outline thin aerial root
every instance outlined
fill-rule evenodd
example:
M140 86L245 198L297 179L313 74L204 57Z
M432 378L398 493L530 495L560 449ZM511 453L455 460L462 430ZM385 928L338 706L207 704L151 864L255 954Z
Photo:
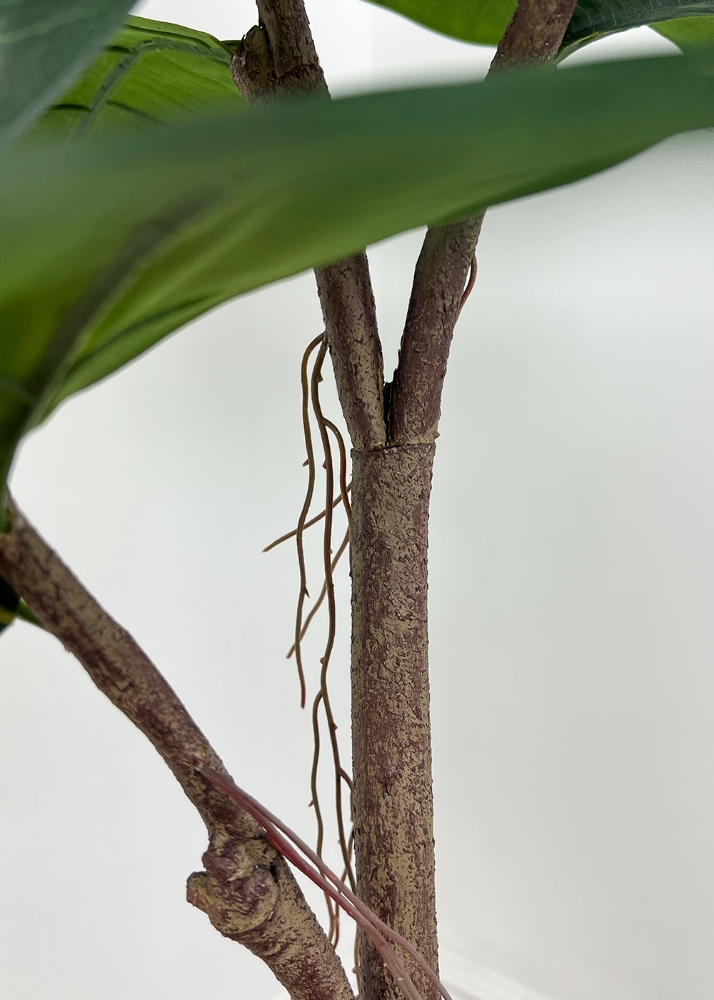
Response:
M351 509L349 495L352 483L348 483L348 457L344 438L338 427L323 414L318 390L322 379L322 368L328 349L326 335L313 339L304 353L301 366L302 411L303 429L309 474L307 487L297 527L266 546L266 552L292 537L296 539L300 577L300 589L296 611L294 643L287 656L295 655L301 688L301 706L305 706L306 688L301 645L308 628L323 603L327 601L327 635L321 663L319 691L313 703L312 716L314 747L311 775L311 804L315 811L317 830L318 885L325 836L325 827L318 789L318 775L321 751L320 714L323 710L329 735L334 779L334 799L339 844L344 864L344 875L354 891L356 883L352 866L353 838L352 780L341 764L334 718L327 685L327 675L336 635L336 614L333 573L340 559L349 546ZM323 520L323 561L324 583L317 599L305 619L305 601L308 597L304 541L304 531ZM315 488L317 461L312 436L312 419L317 424L323 455L322 467L325 471L325 502L323 511L307 520ZM328 881L325 890L329 921L328 937L333 946L337 946L340 936L340 903ZM347 528L336 554L332 552L333 512L340 504L346 513ZM342 782L349 788L350 832L345 829ZM393 965L398 956L386 955L385 960L398 982L404 979L403 968ZM335 441L339 455L338 473L339 493L334 496L335 476L331 439ZM375 942L380 951L388 945L380 934L381 943ZM413 1000L418 1000L418 994L411 993L407 984L407 994ZM311 354L317 348L317 353L309 373Z
M301 639L303 639L315 615L323 603L327 593L327 588L324 583L321 591L316 601L305 620L303 626L301 634ZM332 570L334 570L349 543L349 526L339 547L332 560ZM294 644L288 652L286 658L290 659L296 650Z
M339 475L340 483L340 496L349 524L351 517L351 508L348 494L351 486L347 484L347 460L346 449L343 436L335 424L323 416L322 418L325 426L331 430L337 441L340 457Z
M327 722L333 758L335 778L334 788L335 796L335 808L338 830L338 839L349 881L353 888L356 884L352 867L344 821L342 802L342 769L334 719L327 684L327 673L334 644L336 629L336 613L332 564L332 511L331 502L334 486L334 469L328 429L332 429L337 438L342 467L346 469L346 454L342 437L337 428L326 419L322 411L318 387L321 380L321 369L327 349L326 337L315 362L311 387L311 397L313 410L320 434L325 463L326 497L323 542L323 559L326 595L328 604L328 633L323 657L320 682L322 694L322 702ZM344 503L346 499L346 475L343 471L341 489Z
M313 736L313 756L310 785L312 798L311 804L315 812L317 831L316 853L321 859L324 840L324 823L321 810L318 788L318 768L320 755L319 706L322 699L322 692L320 691L314 700L312 714ZM328 938L335 946L339 935L339 908L334 907L330 894L324 893L329 917Z
M469 274L466 285L462 294L457 313L457 320L460 315L462 310L466 303L474 287L477 275L477 260L475 251L470 264Z
M261 551L266 553L286 541L296 536L297 532L296 528L277 539L272 542ZM303 530L306 530L324 518L326 513L324 510L303 525ZM333 500L333 509L345 502L342 493ZM346 493L349 494L352 485L351 482L346 485ZM309 464L306 461L305 465Z
M314 490L315 478L315 465L309 414L309 391L307 370L310 356L314 349L323 342L324 336L320 335L309 344L303 355L301 366L302 410L303 429L309 473L306 492L296 531L296 540L300 579L300 588L296 612L295 637L295 655L301 693L301 707L305 708L306 696L306 685L300 646L300 640L304 602L307 594L307 585L303 538L304 529Z

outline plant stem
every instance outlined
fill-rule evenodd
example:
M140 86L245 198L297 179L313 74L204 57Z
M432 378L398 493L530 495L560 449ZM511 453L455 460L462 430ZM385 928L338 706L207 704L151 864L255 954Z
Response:
M134 639L107 614L17 509L9 503L10 532L0 535L0 575L7 579L46 628L80 661L95 684L154 745L203 819L209 833L210 845L203 858L207 870L189 876L188 900L205 911L219 932L245 945L266 963L295 1000L354 1000L343 969L282 858L266 840L257 822L199 776L194 767L201 762L220 774L227 774L221 761L174 692ZM160 851L161 832L154 833Z
M368 905L414 943L438 974L431 805L431 737L429 723L426 596L429 491L434 442L438 434L442 393L453 330L475 275L475 251L484 218L482 214L455 224L429 229L419 256L387 414L389 450L378 455L356 455L353 476L353 737L358 889ZM545 61L556 53L577 0L521 0L494 58L493 69ZM364 1000L392 1000L394 992L368 942L362 939ZM433 1000L433 991L407 963L418 988Z
M351 532L352 579L352 707L355 841L358 892L369 907L420 951L437 975L438 949L436 926L427 633L427 567L428 513L433 457L450 343L468 282L474 274L474 255L483 215L428 231L416 269L397 370L386 410L386 428L382 413L381 354L365 257L356 258L316 274L341 403L354 448ZM283 81L286 90L325 92L302 0L257 0L262 24L249 33L234 60L234 76L245 96L257 103L274 98ZM577 0L521 0L496 54L493 70L544 61L556 53ZM385 969L378 949L362 935L360 964L363 1000L395 1000L400 991ZM431 1000L437 996L433 982L407 958L405 966L422 996Z
M382 396L383 376L382 355L367 256L363 253L316 270L315 274L340 402L352 443L359 449L384 447L386 438ZM261 23L249 31L234 54L231 65L234 81L249 105L260 107L278 98L297 94L330 96L316 52L303 0L256 0Z
M462 295L479 238L485 213L448 226L430 228L427 232L416 268L400 350L399 362L394 376L389 417L388 439L391 444L427 443L436 439L441 406L442 392L453 331L461 310ZM556 56L577 0L519 0L515 13L497 49L490 72L517 70L549 61Z
M427 616L427 551L429 503L434 444L353 453L352 524L352 723L356 868L359 896L382 920L414 945L438 976L438 949L436 927ZM361 937L362 996L367 1000L390 1000L400 995L372 943ZM404 963L424 999L438 996L433 984L409 958Z

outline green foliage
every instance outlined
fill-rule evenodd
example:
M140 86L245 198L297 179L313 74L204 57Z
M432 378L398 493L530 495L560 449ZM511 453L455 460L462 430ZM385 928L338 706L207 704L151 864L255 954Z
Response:
M561 51L562 58L583 46L613 33L652 24L660 33L679 44L678 37L685 46L714 36L708 15L714 15L714 0L579 0L566 34ZM516 7L516 0L367 0L372 3L389 9L436 31L463 41L497 46ZM662 22L674 24L672 35L668 30L670 25Z
M469 86L377 95L334 102L295 103L249 119L230 77L230 48L206 34L166 23L133 17L87 68L87 62L128 5L107 0L77 0L59 13L51 0L0 0L0 51L8 80L0 106L0 142L27 130L64 82L73 85L0 163L0 235L5 265L0 275L0 484L4 483L17 442L64 398L108 375L187 322L228 298L292 273L342 257L374 241L419 224L461 217L494 203L571 181L618 162L673 132L714 125L714 82L705 59L652 60L589 68L562 75L520 75ZM444 32L472 41L497 43L515 7L514 0L397 0L382 4ZM675 12L699 13L714 0L697 0L696 8L659 0L643 4L581 0L567 37L570 49L600 35ZM691 18L671 22L681 44L707 36L712 18Z
M377 5L382 6L443 34L468 42L491 45L497 45L516 8L516 0L368 0Z
M4 147L30 126L48 105L64 92L81 71L88 65L95 53L118 29L135 0L73 0L69 3L58 0L0 0L0 147Z
M1 576L0 579L0 633L14 621L17 615L20 603L19 595L15 591Z
M230 50L210 35L171 24L132 16L122 31L118 34L77 82L40 120L33 134L44 136L61 134L82 135L89 129L124 128L174 120L180 117L220 111L241 112L245 105L230 75Z
M654 25L656 31L676 44L684 51L704 45L714 45L714 16L702 16L677 19Z
M503 76L480 84L371 95L336 101L294 102L257 116L232 115L61 144L32 143L0 159L0 234L5 260L0 277L0 449L4 477L18 439L63 398L107 375L183 324L230 297L298 271L335 260L372 242L417 225L461 217L487 206L584 177L628 157L674 132L714 126L714 78L709 60L693 56L611 63L555 74L547 72Z
M563 41L560 58L587 44L610 34L645 25L668 21L674 17L683 23L691 18L697 21L708 21L707 17L698 16L714 14L714 0L579 0ZM660 33L667 35L666 29Z
M133 17L57 104L48 109L26 138L25 145L45 146L48 140L67 142L91 134L147 127L204 114L241 114L246 107L230 76L230 50L210 35L168 23ZM38 329L34 338L28 336L26 324L32 322L32 315L15 317L11 309L12 325L0 333L0 345L7 355L0 365L0 471L5 475L16 441L34 421L62 380L80 347L86 345L88 330L83 322L80 329L64 329L58 312L56 327L43 338ZM139 340L139 350L120 353L120 365L153 341ZM20 379L9 373L16 370L12 356L19 351L26 361L19 363ZM42 298L50 283L44 278L37 283L35 295ZM44 355L38 355L28 368L27 361L34 357L33 344L44 343ZM69 212L64 225L72 226Z

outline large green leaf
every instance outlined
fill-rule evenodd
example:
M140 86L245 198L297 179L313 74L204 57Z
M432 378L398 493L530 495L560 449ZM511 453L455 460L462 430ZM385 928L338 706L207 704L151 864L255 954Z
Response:
M652 24L663 34L679 44L678 37L684 46L695 40L704 41L711 28L705 15L714 15L714 0L579 0L565 36L560 55L561 59L583 46L613 33ZM498 45L516 7L516 0L367 0L372 3L389 9L427 27L460 40L479 44ZM677 19L672 35L668 33L666 22Z
M67 89L71 83L90 62L96 52L120 26L135 0L0 0L0 147L5 146L30 126L46 107Z
M703 45L714 45L714 16L703 16L678 19L659 24L651 25L656 31L676 44L684 51Z
M561 58L589 43L610 34L646 25L678 19L685 21L690 18L699 20L701 16L714 14L714 0L579 0L563 41L561 49Z
M498 44L516 8L516 0L367 0L372 3L389 9L436 31L467 42L492 45Z
M84 135L88 129L120 128L174 120L180 117L224 110L239 112L246 108L230 74L230 50L210 35L173 24L136 17L132 17L61 100L44 114L33 131L32 136L68 134L74 136Z
M504 75L479 84L369 95L336 101L293 102L258 115L230 116L53 146L32 144L0 159L0 242L5 260L0 276L0 449L4 474L18 438L66 396L106 375L187 321L228 298L303 269L335 260L369 243L417 225L461 217L492 204L572 181L618 162L675 132L714 126L714 75L710 59L697 55L612 63L567 71Z

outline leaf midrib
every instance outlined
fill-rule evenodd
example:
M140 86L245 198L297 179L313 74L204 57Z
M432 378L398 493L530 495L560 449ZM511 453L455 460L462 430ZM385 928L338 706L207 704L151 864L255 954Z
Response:
M173 36L159 39L149 39L142 41L131 47L112 45L106 49L110 52L123 52L124 56L113 66L95 92L95 96L89 104L55 104L52 110L76 109L87 111L76 131L81 134L91 126L104 108L112 103L140 116L155 121L152 117L126 105L111 101L111 97L129 73L137 64L143 56L152 52L169 50L212 60L226 65L230 64L230 56L226 49L225 56L203 42L200 47L186 42L177 42Z

